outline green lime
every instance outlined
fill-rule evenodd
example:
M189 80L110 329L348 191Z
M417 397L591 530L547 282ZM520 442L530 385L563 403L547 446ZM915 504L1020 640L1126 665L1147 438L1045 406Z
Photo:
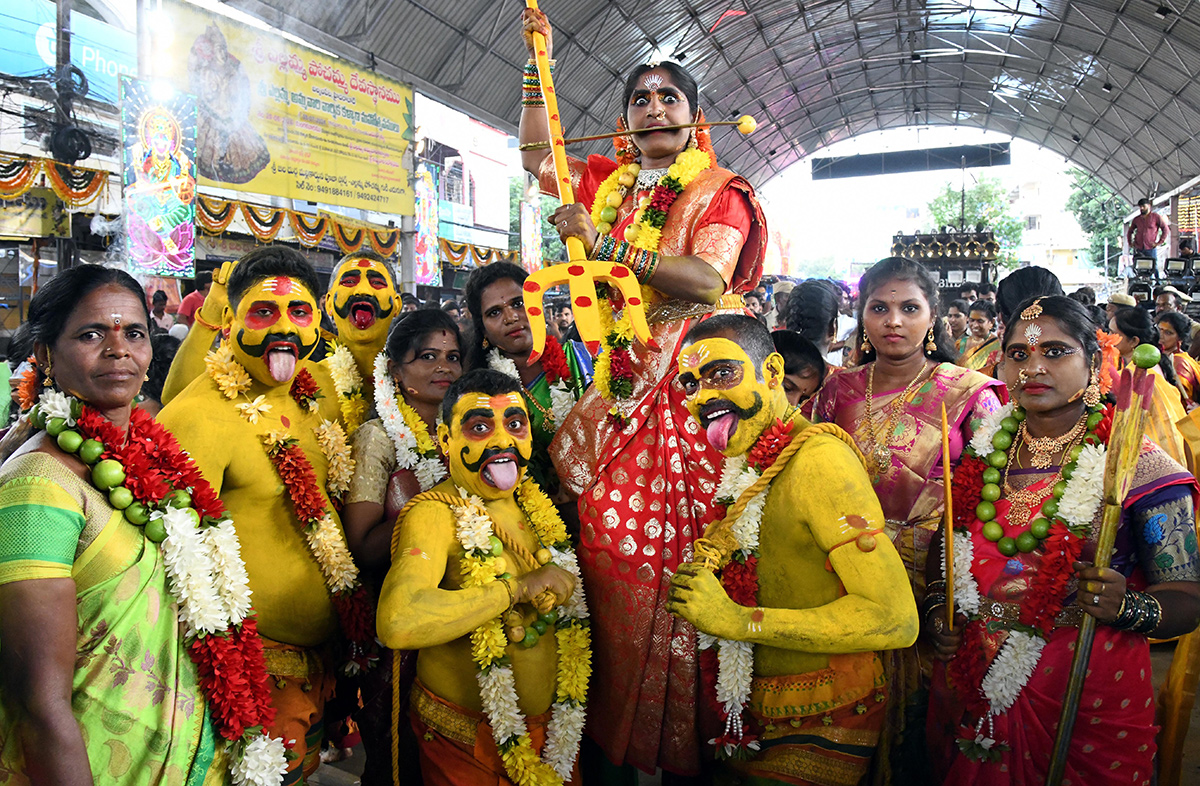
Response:
M531 648L536 645L539 639L540 635L536 629L532 626L527 628L525 636L521 643L522 646L526 648Z
M36 405L30 410L29 417L30 422L37 430L45 429L47 424L45 415L40 406Z
M548 625L552 625L556 623L558 619L559 613L557 609L553 609L545 614L540 615L539 619L545 621Z
M1002 525L995 521L990 521L983 525L982 532L983 536L988 540L992 542L998 542L1004 535L1004 530Z
M500 556L503 552L503 544L497 536L493 535L489 537L489 542L492 556Z
M95 464L100 458L104 451L104 446L100 441L93 439L89 439L84 441L80 447L78 455L82 461L89 465Z
M545 633L547 629L547 623L543 620L539 618L532 623L532 626L537 632L540 635Z
M82 436L79 432L68 429L62 431L57 437L57 445L64 451L68 453L74 453L78 451L84 440Z
M1041 511L1044 516L1049 519L1053 519L1058 513L1058 503L1056 499L1045 500L1041 508Z
M1026 416L1025 409L1018 407L1013 410L1012 417L1019 422L1024 421Z
M112 459L104 459L93 466L91 475L93 483L102 490L106 491L124 483L126 476L123 467L119 461Z
M1075 445L1067 452L1067 463L1076 463L1081 455L1083 449L1081 445Z
M1018 553L1018 547L1015 539L1005 536L1000 539L996 544L998 549L1001 554L1007 557L1011 557Z
M1013 439L1013 435L1009 432L1003 429L996 432L992 440L992 446L997 450L1005 451L1011 446Z
M167 506L177 508L185 508L190 507L192 501L190 493L184 489L174 489L164 498L163 503Z
M993 467L989 467L984 470L982 477L983 483L999 484L1002 478L1002 476L999 470Z
M1132 359L1135 365L1143 369L1149 369L1159 364L1161 357L1161 352L1154 344L1141 343L1132 351Z
M513 577L511 573L506 571L498 576L498 578L502 580L511 578Z
M162 517L149 521L145 526L144 531L147 538L155 543L160 543L165 540L167 535Z
M996 450L987 456L987 461L993 468L1002 469L1007 465L1008 461L1007 455L1004 451Z
M983 484L981 491L981 496L982 500L990 502L996 502L1001 497L1001 489L997 484L991 483Z
M123 510L128 508L134 503L134 498L131 492L125 486L119 486L110 490L109 495L110 504L115 508L119 510Z
M1073 474L1077 467L1077 462L1071 462L1062 467L1061 473L1064 480L1072 480Z
M145 505L139 502L134 502L124 510L124 515L130 522L137 526L145 526L149 519L149 510Z
M1018 419L1010 415L1002 419L1000 423L1001 429L1011 434L1015 434L1019 427L1019 423Z
M194 526L199 527L201 520L199 513L195 508L189 507L182 509L189 517L192 521Z
M600 217L601 221L611 224L615 224L617 220L618 214L616 208L606 205L600 212Z
M1033 536L1039 539L1043 539L1048 536L1051 524L1050 521L1044 518L1038 518L1031 523L1029 529Z
M1030 531L1023 531L1016 539L1016 545L1018 550L1023 553L1029 553L1036 549L1039 543L1039 539L1033 535Z
M1052 495L1055 500L1061 499L1067 487L1066 481L1059 481L1054 486L1052 490Z
M1093 412L1088 415L1086 426L1090 430L1096 428L1103 419L1104 416L1102 412Z
M46 430L49 435L56 438L66 427L66 420L60 417L53 417L48 420L46 424Z
M975 511L977 516L981 521L986 522L994 520L996 516L996 511L995 506L992 502L986 501L981 501L976 507Z

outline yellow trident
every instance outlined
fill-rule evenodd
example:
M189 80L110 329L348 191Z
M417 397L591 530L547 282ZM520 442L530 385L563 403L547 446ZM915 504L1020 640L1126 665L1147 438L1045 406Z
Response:
M621 292L630 315L635 337L641 342L653 348L658 348L650 334L639 283L627 266L610 262L589 261L581 241L574 236L566 239L569 262L540 269L528 277L524 285L524 303L529 319L533 344L530 362L535 362L543 352L546 335L543 305L544 294L550 288L565 283L569 284L570 300L579 334L593 354L598 350L602 334L595 284L595 280L602 280L617 288ZM552 150L560 200L565 205L575 202L554 86L550 70L545 38L540 32L534 32L534 39L536 64L548 115ZM538 10L537 0L526 0L527 8Z

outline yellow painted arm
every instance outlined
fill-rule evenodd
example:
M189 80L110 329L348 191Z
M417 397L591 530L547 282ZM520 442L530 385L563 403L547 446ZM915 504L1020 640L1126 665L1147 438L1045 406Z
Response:
M220 332L211 330L196 322L183 340L173 360L163 387L162 402L166 406L193 381L205 372L204 358L211 349Z
M388 648L414 650L444 644L464 636L505 610L509 604L509 595L502 582L468 589L444 589L442 585L451 555L460 552L455 535L455 519L448 505L437 502L421 502L410 509L404 519L394 560L383 585L377 613L377 634Z

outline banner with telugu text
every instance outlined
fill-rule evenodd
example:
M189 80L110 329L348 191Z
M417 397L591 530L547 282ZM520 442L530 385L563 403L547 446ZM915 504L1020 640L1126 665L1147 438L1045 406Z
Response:
M155 75L198 97L197 162L201 184L398 215L413 214L413 193L401 158L411 138L412 88L346 61L299 45L269 31L258 29L178 0L164 0L163 9L171 23L171 33L155 30L155 49L173 56L154 58Z

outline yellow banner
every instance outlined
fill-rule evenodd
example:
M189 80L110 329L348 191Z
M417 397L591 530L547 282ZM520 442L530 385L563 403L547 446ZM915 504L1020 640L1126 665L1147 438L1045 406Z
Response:
M411 137L412 89L347 61L295 44L274 33L252 27L178 0L163 0L167 24L155 26L152 61L156 77L198 97L197 164L201 184L400 215L413 214L413 193L401 159Z
M46 237L70 237L69 215L60 198L50 188L30 188L23 195L9 199L0 198L0 237L19 237L23 238Z

